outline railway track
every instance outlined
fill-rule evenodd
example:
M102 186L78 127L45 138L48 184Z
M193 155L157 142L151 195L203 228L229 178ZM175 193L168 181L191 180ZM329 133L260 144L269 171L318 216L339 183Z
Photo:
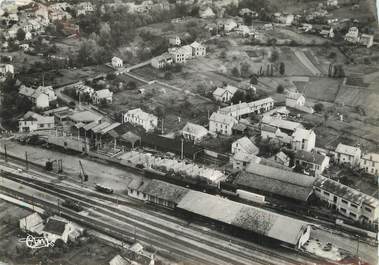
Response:
M154 218L150 219L142 218L139 216L130 212L126 212L119 209L94 200L87 197L79 190L72 189L69 191L64 188L59 188L55 185L37 180L24 177L15 174L9 173L3 173L4 177L58 197L64 199L70 198L81 202L83 206L90 208L96 207L97 211L104 214L123 221L129 224L142 229L151 233L149 237L154 238L156 231L150 227L158 228L164 231L168 231L175 236L171 241L179 244L183 244L183 241L176 238L179 235L188 241L188 240L193 241L193 244L198 243L205 244L210 246L217 247L215 250L223 252L227 251L230 254L226 256L218 254L217 257L224 261L234 264L304 264L304 263L298 261L276 253L267 250L255 248L255 249L249 244L242 246L238 242L238 246L243 248L247 247L247 250L258 252L267 256L271 259L275 258L281 261L277 263L272 262L258 258L253 254L245 254L231 248L225 249L225 243L217 243L217 240L226 240L217 236L206 234L213 237L210 241L203 238L198 238L187 232L180 231L178 235L178 229L173 229L161 224L160 222L154 221ZM229 258L229 256L239 257L241 260L250 261L252 263L243 263ZM114 202L115 199L110 197L101 195L101 199L105 199L109 202ZM167 237L167 234L160 232L162 237ZM120 204L129 204L120 199ZM204 251L204 248L195 248L198 251ZM188 245L189 244L183 246L194 248L194 245ZM148 242L146 243L157 245L156 242ZM80 195L76 192L81 192Z

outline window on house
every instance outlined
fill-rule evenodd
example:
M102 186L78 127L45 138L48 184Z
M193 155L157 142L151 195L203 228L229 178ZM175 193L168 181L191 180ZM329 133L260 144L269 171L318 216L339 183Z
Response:
M376 162L372 161L372 167L375 167L375 163Z
M342 199L342 203L347 204L349 203L347 201Z
M344 208L340 208L340 211L344 213L346 213L348 211Z
M350 214L350 216L355 218L356 216L356 214L350 212L349 216Z
M359 208L358 207L357 205L352 203L351 206L351 207L355 208Z
M331 194L325 191L324 192L323 191L324 195L329 196Z
M321 192L321 189L317 188L315 188L316 191Z
M365 210L368 212L372 212L372 210L370 208L366 207L365 206Z
M365 160L364 160L364 164L365 166L367 161Z

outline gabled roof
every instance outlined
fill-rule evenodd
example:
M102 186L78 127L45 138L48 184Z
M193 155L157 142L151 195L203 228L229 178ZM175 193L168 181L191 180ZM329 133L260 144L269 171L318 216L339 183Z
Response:
M112 97L113 93L114 92L112 92L108 89L103 89L101 90L95 91L94 94L96 96L99 98L105 98Z
M309 224L300 220L279 214L260 208L247 205L212 195L196 191L190 190L177 205L178 208L203 216L250 231L293 245L297 245L300 237L304 230Z
M182 131L185 132L195 135L206 135L208 132L208 130L202 126L200 125L189 122L187 122L187 124L183 127Z
M60 236L64 233L65 229L67 223L63 221L51 218L47 220L47 222L43 230L43 231Z
M368 154L363 154L362 157L362 159L368 160L372 161L379 162L379 154L375 153L366 153Z
M323 155L316 152L310 152L302 150L298 150L295 154L295 159L296 159L308 162L313 164L320 165L321 165L326 158L327 157Z
M42 124L43 123L54 123L54 117L50 116L43 116L34 112L30 111L28 111L28 112L24 114L23 118L22 118L18 120L33 121L37 121L37 122Z
M267 124L271 126L292 131L295 131L296 128L304 128L302 124L295 122L279 118L275 118L266 116L264 116L262 120L263 125L264 124Z
M335 151L336 153L340 153L349 155L354 156L360 153L361 151L359 147L355 147L347 145L340 143L339 143Z
M271 193L301 201L307 201L313 189L314 178L309 176L296 173L275 167L254 163L250 163L246 169L246 172L241 172L235 179L233 183L243 188L260 190L262 191Z
M343 184L326 177L321 176L316 179L314 186L320 188L336 195L351 202L355 203L359 205L362 203L364 203L371 206L375 208L379 206L379 201L378 199L363 193L359 191L349 187Z
M191 44L190 45L190 46L196 49L199 48L203 48L204 46L196 41L195 41Z
M249 102L248 105L250 107L254 107L259 106L265 104L274 103L274 101L271 97L267 97L267 98L260 99L255 101Z
M94 113L90 111L80 111L82 112L77 112L70 116L71 117L69 118L75 122L82 122L86 123L94 121L97 121L101 119L101 116Z
M287 96L286 97L286 98L296 100L300 98L300 97L304 97L301 93L295 92L288 92Z
M212 121L225 124L233 124L237 123L237 120L234 118L228 115L220 114L222 113L213 112L209 120Z
M311 130L307 130L302 128L296 128L293 134L292 134L294 141L302 141L304 139L309 139L315 133Z
M140 189L139 187L139 191L154 197L167 201L171 202L178 203L189 190L186 188L165 182L158 180L154 179L146 185L143 185Z
M129 110L125 115L132 115L136 116L141 119L144 120L153 120L158 118L155 115L145 112L141 109L140 108L136 108L136 109Z
M254 144L249 138L245 136L235 141L233 144L237 143L247 154L257 154L259 152L259 148L256 146Z

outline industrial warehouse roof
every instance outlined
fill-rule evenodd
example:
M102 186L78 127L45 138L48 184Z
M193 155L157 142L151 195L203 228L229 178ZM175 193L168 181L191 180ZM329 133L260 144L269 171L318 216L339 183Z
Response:
M288 243L292 245L296 245L303 231L309 224L300 220L285 216L259 208L235 202L219 197L196 191L190 190L177 205L178 208L206 217L260 234Z
M251 188L294 199L301 201L307 201L313 189L314 178L306 175L295 173L291 171L285 170L275 167L255 163L251 163L246 169L246 172L242 172L235 178L234 183L239 186L247 188Z
M70 116L70 119L75 122L79 122L88 123L94 121L100 120L101 118L102 117L90 111L83 111L81 112L77 112Z
M154 179L146 185L142 185L138 190L142 192L151 196L171 202L178 203L189 190L186 188L165 182L158 180Z
M336 195L351 202L361 205L363 203L364 203L371 206L375 208L379 206L379 200L376 198L363 193L357 190L351 188L338 182L328 178L320 176L320 177L315 180L314 186Z
M166 137L155 134L142 134L141 137L142 143L145 144L156 147L157 149L165 151L169 151L177 153L181 153L181 140L168 138ZM204 149L191 143L185 142L183 142L183 151L185 155L189 155L191 156L201 151Z

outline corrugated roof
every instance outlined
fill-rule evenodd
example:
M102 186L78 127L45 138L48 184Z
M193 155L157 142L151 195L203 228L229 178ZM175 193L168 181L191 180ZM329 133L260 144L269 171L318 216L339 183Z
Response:
M316 180L314 184L315 187L318 187L329 192L349 201L355 203L359 205L362 203L375 207L379 207L379 200L373 197L351 188L338 182L326 177L321 176L316 179Z
M177 205L178 208L194 213L232 225L260 234L294 245L296 245L303 231L309 224L300 220L285 216L259 208L235 202L219 197L196 191L190 190Z

